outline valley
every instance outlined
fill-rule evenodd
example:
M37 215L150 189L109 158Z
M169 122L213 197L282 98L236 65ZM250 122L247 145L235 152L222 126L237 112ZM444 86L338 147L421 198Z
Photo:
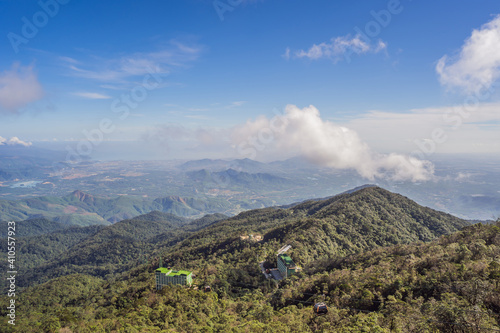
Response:
M124 218L129 218L154 210L164 211L187 217L200 217L207 213L219 213L232 216L246 210L288 204L314 198L325 198L370 183L407 196L425 206L444 211L469 220L495 220L500 214L500 171L495 166L496 160L477 158L473 163L458 157L452 158L440 156L436 161L436 178L426 182L407 182L382 179L377 179L371 182L348 170L335 170L319 167L299 158L267 163L258 162L247 159L224 160L166 161L90 161L68 166L55 161L57 168L39 166L36 171L44 175L34 179L21 177L0 180L0 220L19 220L42 215L49 218L67 218L63 208L50 207L40 210L23 209L27 200L41 200L60 202L68 199L75 190L91 196L125 206L151 206L146 209L125 208L123 213L119 208L114 218L98 210L78 210L74 212L80 221L75 220L74 224L112 223ZM17 184L39 182L33 187L22 186L12 187ZM161 208L154 202L171 201L166 207ZM9 213L6 206L12 206L16 212Z

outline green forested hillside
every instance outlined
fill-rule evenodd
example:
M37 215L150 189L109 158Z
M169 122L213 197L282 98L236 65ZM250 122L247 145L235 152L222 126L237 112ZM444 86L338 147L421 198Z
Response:
M20 237L35 236L44 234L68 228L68 225L54 221L52 221L42 218L34 218L29 220L21 221L16 223L16 237ZM6 237L8 230L8 222L4 221L0 221L0 237Z
M108 281L84 275L70 275L24 290L18 298L18 317L15 329L20 332L104 332L371 332L489 332L500 330L500 223L496 225L474 225L447 236L443 236L431 242L383 247L370 251L342 258L331 258L313 262L302 272L278 283L271 283L262 278L252 286L243 283L222 281L212 285L214 291L206 293L195 288L168 287L160 292L154 290L154 264L139 266ZM312 312L312 305L319 300L329 304L329 313L319 317ZM221 276L219 266L207 267L206 274L216 280ZM6 297L1 297L2 321L6 322ZM13 331L13 327L3 324L2 331ZM201 287L205 281L196 281Z
M28 237L18 240L17 247L20 249L18 263L20 270L19 286L26 286L42 282L54 277L76 273L84 273L103 277L110 274L115 274L147 261L149 256L155 248L155 244L159 242L167 243L181 240L195 230L227 217L221 214L209 215L193 221L170 214L155 211L148 214L116 223L110 226L73 227L57 232L35 237Z
M48 261L53 260L64 254L73 246L85 239L95 234L104 227L102 226L89 226L87 227L71 227L49 233L33 236L17 238L16 243L17 264L24 270L32 269L38 266L42 265ZM2 260L7 257L7 238L0 239L0 252L2 256Z

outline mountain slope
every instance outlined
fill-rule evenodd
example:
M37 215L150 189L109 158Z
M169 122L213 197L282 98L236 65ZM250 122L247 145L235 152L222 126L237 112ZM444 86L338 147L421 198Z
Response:
M67 331L95 330L102 327L112 331L156 331L169 329L181 332L382 332L487 332L500 330L500 261L500 224L496 225L474 225L427 243L382 247L355 255L318 261L292 278L276 283L261 278L252 286L225 278L224 267L220 264L226 257L220 257L217 265L212 263L196 270L195 283L202 287L209 280L213 292L206 293L199 289L171 287L159 292L154 289L154 271L156 264L145 265L135 268L111 281L106 281L83 275L65 276L25 290L19 297L19 313L24 313L17 323L21 331L42 332L50 327L63 327ZM318 316L312 312L312 305L321 300L329 305L328 315ZM0 314L6 322L8 297L0 296ZM244 256L244 251L237 254Z
M394 246L381 248L342 258L317 261L300 276L300 286L289 284L279 291L279 295L292 295L293 298L306 302L315 298L308 295L325 294L324 300L332 307L344 309L354 308L363 311L376 313L380 325L392 331L417 332L438 330L445 332L475 332L500 331L500 221L495 225L477 224L427 243ZM281 307L297 303L289 300L282 302L275 298L274 306ZM349 323L334 318L329 315L327 319L339 327Z
M353 253L376 247L416 241L428 241L441 235L456 231L470 223L466 221L419 205L407 198L376 187L368 187L325 200L305 202L287 209L277 209L271 208L248 211L209 227L194 235L184 242L190 241L190 246L211 244L212 248L216 247L217 242L225 243L227 238L236 239L243 233L258 233L263 234L265 242L292 243L293 247L303 249L301 256L315 256ZM220 235L225 235L224 239L220 240Z
M73 226L58 230L41 234L22 237L16 237L16 263L21 270L30 270L38 266L42 265L51 260L58 258L63 255L71 248L85 239L95 234L104 227L100 226L77 227ZM7 258L7 237L0 239L0 252L4 258ZM15 229L22 230L17 223ZM25 222L32 222L30 221L22 221Z
M409 243L417 241L429 241L439 236L457 231L470 223L454 216L421 206L405 197L382 189L378 187L367 187L351 193L346 193L326 200L302 203L291 208L292 214L305 217L306 221L292 224L278 228L266 236L293 245L297 256L308 260L312 257L317 258L326 254L345 255L367 250L380 246Z
M55 221L51 221L43 218L33 218L33 219L22 221L16 223L16 232L15 234L17 238L24 237L32 236L36 236L68 228L68 225L60 223ZM6 237L8 230L8 222L0 221L0 237Z

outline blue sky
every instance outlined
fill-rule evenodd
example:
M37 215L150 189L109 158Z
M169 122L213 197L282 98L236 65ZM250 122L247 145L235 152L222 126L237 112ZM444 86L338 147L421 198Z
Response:
M295 105L300 111L311 105L319 111L308 113L320 119L326 132L346 128L356 134L360 144L369 146L371 153L402 153L428 159L432 153L499 153L500 94L494 90L500 67L500 25L498 1L426 1L420 0L362 1L232 0L110 1L0 0L0 144L22 142L62 148L73 147L86 138L84 131L96 134L91 141L91 156L116 158L249 157L260 159L285 158L298 152L289 147L285 153L280 142L301 131L288 127L285 134L273 133L273 142L262 137L273 117L290 117L286 105ZM122 96L133 94L137 97L123 111L113 112L126 105ZM250 144L247 137L260 135L262 143ZM26 27L27 22L37 28L36 33ZM477 97L478 90L491 92ZM458 113L467 104L470 110ZM40 3L48 5L45 12Z

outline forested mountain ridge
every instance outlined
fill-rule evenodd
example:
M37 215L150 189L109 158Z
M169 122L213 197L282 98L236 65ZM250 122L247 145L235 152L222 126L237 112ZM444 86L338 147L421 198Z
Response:
M154 289L154 271L156 263L139 266L108 281L84 275L69 275L24 290L17 301L19 317L14 328L4 323L3 331L55 332L62 328L67 332L104 332L108 331L151 332L169 331L176 332L452 332L487 332L499 330L500 290L500 223L496 225L474 225L431 242L384 247L345 257L327 258L314 262L302 272L278 283L261 278L252 285L226 279L220 266L209 266L196 271L195 283L202 287L207 280L212 282L212 292L207 293L193 288L171 287L159 292ZM329 313L323 316L315 316L311 306L319 300L329 304ZM6 296L0 298L2 320L6 323Z
M376 187L367 187L352 193L348 193L324 200L301 203L286 209L268 208L244 212L234 217L219 222L196 233L174 246L169 252L174 263L183 264L187 258L202 258L219 253L230 253L244 246L255 248L253 252L265 257L271 255L271 245L268 250L266 244L271 243L279 247L281 243L293 245L291 252L299 262L306 262L324 257L352 254L377 247L421 241L428 241L442 235L456 231L470 223L466 221L419 205L407 198ZM260 234L264 237L262 243L246 245L239 237L248 234Z

